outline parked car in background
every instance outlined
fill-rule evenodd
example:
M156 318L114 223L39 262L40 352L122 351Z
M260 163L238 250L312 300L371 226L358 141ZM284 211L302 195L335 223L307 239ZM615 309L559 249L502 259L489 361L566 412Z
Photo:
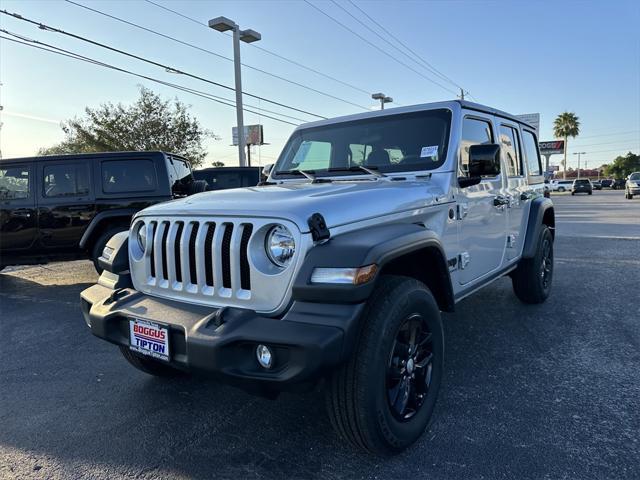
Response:
M613 179L604 179L600 181L602 188L610 188L613 182Z
M261 167L213 167L211 168L201 169L192 171L195 179L199 180L203 180L207 182L208 186L207 190L219 190L255 186L259 183Z
M194 180L189 162L180 156L159 152L119 152L48 156L0 160L0 270L8 265L45 263L55 260L90 258L100 273L97 260L108 240L116 233L128 230L132 216L140 210L154 204L204 191L206 182Z
M588 195L592 195L592 185L589 179L585 178L579 179L574 180L571 189L571 194L574 195L577 193L587 193Z
M570 191L573 183L573 180L555 180L551 182L551 187L552 191L562 192L569 191Z
M598 180L594 181L591 181L592 187L595 190L602 190L603 187L602 186L601 182Z
M634 195L640 195L640 172L635 172L628 176L625 186L625 197L632 200Z
M625 188L626 180L624 179L616 179L612 182L611 187L612 189L616 190Z

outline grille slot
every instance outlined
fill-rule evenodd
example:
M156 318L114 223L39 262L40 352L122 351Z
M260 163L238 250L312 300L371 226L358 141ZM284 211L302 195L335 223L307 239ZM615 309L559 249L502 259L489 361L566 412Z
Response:
M176 222L177 228L173 246L174 264L176 279L177 282L182 282L181 260L180 247L180 242L184 228L184 223L180 221Z
M196 239L199 228L199 224L195 223L194 222L191 232L189 240L189 260L190 280L193 285L198 283L196 267Z
M162 269L161 276L164 280L168 280L168 262L167 239L169 231L169 222L162 222L162 232L161 249Z
M231 239L233 231L233 224L228 223L224 225L224 233L222 241L221 255L222 263L222 272L223 288L232 288L231 281Z
M155 252L154 243L153 238L154 240L154 235L157 223L155 221L150 223L151 230L151 234L147 240L147 246L150 250L150 271L151 277L156 277L155 268Z
M248 260L248 244L253 231L253 224L244 224L242 234L240 249L240 265L241 287L244 290L251 290L250 275L250 268Z
M212 287L214 286L213 263L213 239L216 227L215 223L209 223L207 229L207 233L205 239L204 248L205 270L205 282L207 286Z

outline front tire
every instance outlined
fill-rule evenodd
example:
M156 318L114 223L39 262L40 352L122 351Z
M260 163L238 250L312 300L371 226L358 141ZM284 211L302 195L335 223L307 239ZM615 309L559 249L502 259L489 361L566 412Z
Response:
M516 269L511 276L513 288L516 295L522 303L533 304L543 303L550 294L553 275L553 239L550 229L545 225L543 225L539 234L536 252L533 258L522 259Z
M385 455L397 453L414 443L426 429L434 409L443 373L444 343L440 312L434 297L425 285L412 278L396 276L382 276L365 310L356 346L349 360L329 379L326 390L326 405L332 424L341 437L354 446L371 453Z
M134 352L129 348L125 346L120 346L120 350L125 359L134 367L139 370L150 375L159 377L170 378L184 375L183 372L160 361L145 357Z

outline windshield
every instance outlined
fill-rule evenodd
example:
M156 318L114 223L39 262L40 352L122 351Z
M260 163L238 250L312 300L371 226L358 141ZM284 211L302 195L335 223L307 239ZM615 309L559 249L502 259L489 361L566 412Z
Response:
M578 179L580 180L575 180L575 183L578 184L586 184L590 183L588 179Z
M633 181L640 180L640 172L636 173L634 173L629 176L629 180L635 180Z
M447 148L451 119L451 111L444 109L434 110L372 118L300 130L294 133L283 150L275 169L275 174L285 174L292 171L309 171L319 174L335 169L361 174L360 165L383 173L389 172L431 170L440 167L446 159Z

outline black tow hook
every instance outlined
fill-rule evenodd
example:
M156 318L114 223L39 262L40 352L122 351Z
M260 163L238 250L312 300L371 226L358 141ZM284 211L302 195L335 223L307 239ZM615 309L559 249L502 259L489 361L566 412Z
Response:
M114 290L110 296L104 301L104 305L109 305L127 296L128 292L126 288L120 288L115 290Z

